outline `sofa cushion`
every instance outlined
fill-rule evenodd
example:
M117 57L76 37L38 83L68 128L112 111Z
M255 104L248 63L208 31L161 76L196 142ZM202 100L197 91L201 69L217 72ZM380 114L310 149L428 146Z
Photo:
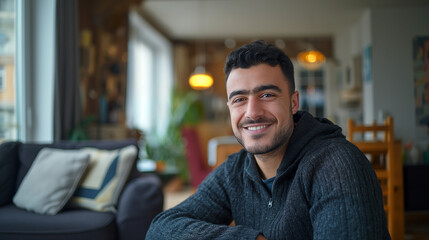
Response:
M127 179L133 165L135 165L135 161L137 154L137 149L135 145L131 145L121 149L113 150L102 150L94 148L84 148L80 150L90 155L90 161L87 169L78 188L75 193L70 202L70 206L75 207L79 207L99 211L111 211L115 212L119 196Z
M74 192L84 171L88 165L89 158L89 154L78 150L66 150L45 148L40 151L27 174L24 178L20 186L13 199L15 205L24 209L38 213L52 215L58 213L68 201Z
M131 145L137 146L137 142L133 139L127 139L125 140L105 140L101 141L93 140L76 142L64 141L60 141L53 143L49 144L33 143L24 143L19 147L18 156L20 162L19 167L15 191L21 183L24 177L30 168L32 163L39 152L43 148L73 149L79 149L87 147L95 148L99 149L112 150L122 148ZM138 175L137 169L134 164L133 169L134 175Z
M17 179L16 187L15 191L18 191L17 190L31 167L36 157L40 151L41 149L46 148L51 146L51 144L41 144L23 143L19 148L18 154L19 162L20 162Z
M16 189L16 177L18 170L19 163L18 158L18 149L21 143L17 142L7 142L0 145L0 190L1 188L0 195L0 206L2 206L11 203Z
M0 208L0 239L42 239L46 240L53 239L59 240L64 239L102 239L104 240L117 239L117 231L115 225L115 217L113 213L105 212L97 212L86 210L73 210L63 211L55 215L42 215L20 209L11 204Z

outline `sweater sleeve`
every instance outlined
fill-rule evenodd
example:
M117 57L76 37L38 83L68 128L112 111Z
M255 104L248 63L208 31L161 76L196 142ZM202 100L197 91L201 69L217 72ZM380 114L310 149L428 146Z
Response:
M231 182L225 172L226 172L224 164L213 171L203 182L195 193L179 205L173 208L160 213L153 221L147 234L146 239L162 240L163 239L250 239L254 240L260 233L259 231L242 226L229 226L232 220L229 198L225 187Z
M383 205L382 194L380 185L373 169L365 155L358 150L354 145L348 143L340 144L337 143L330 146L326 146L324 151L316 155L303 177L302 181L310 206L310 217L312 222L314 239L391 239L387 229L387 223Z

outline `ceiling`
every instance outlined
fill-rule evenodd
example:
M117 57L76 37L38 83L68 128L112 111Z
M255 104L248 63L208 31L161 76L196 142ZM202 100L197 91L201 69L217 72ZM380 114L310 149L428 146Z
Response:
M366 9L382 7L397 7L429 5L429 0L143 0L141 7L144 14L152 19L170 38L176 40L205 39L249 38L304 37L332 36L337 32L347 28L358 20Z

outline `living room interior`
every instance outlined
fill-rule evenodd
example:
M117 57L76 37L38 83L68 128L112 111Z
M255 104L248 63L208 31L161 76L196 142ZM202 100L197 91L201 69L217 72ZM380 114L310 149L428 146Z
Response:
M429 98L429 28L428 24L429 2L422 0L368 1L312 0L301 2L275 0L264 1L250 0L127 0L123 1L81 0L70 1L75 8L59 10L60 0L3 0L0 6L0 43L0 132L0 142L14 141L46 143L62 140L76 141L137 139L139 145L138 170L157 174L162 181L164 192L164 209L171 207L190 195L196 189L192 179L205 177L216 165L210 159L214 153L209 144L233 135L227 110L223 65L229 51L254 40L262 39L282 49L293 60L297 89L300 93L301 108L319 117L325 117L342 127L343 134L347 136L348 120L352 119L358 124L383 124L388 117L394 118L394 137L401 151L397 164L401 168L404 230L403 239L429 239ZM200 70L212 75L213 83L208 87L197 87L189 85L189 77ZM311 50L323 54L323 61L307 64L298 56ZM198 164L200 173L191 169L190 164ZM57 89L58 84L63 84L63 91ZM61 14L65 22L58 20Z

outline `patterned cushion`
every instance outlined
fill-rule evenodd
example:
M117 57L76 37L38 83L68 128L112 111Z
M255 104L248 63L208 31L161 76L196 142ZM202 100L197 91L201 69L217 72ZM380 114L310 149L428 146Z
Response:
M67 150L44 148L39 152L30 169L24 178L15 195L13 201L16 206L36 213L53 215L57 213L63 208L74 192L88 164L89 154L76 150Z
M119 196L126 181L137 156L137 147L132 145L116 150L102 150L94 148L84 148L80 150L90 155L89 164L80 184L70 202L70 206L89 209L97 211L110 211L115 212Z

